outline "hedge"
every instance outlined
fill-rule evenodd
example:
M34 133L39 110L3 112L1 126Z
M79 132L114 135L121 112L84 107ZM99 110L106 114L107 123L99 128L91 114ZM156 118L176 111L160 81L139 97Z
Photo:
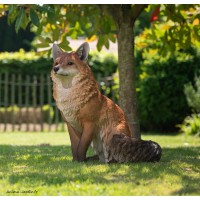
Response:
M198 49L192 48L184 52L177 52L173 55L169 54L166 58L159 55L159 52L146 52L146 55L143 55L144 60L140 63L139 86L138 98L140 114L140 118L141 126L142 130L154 131L167 132L177 131L177 126L175 125L182 123L185 117L191 113L191 110L188 105L186 99L184 92L184 85L189 82L193 82L195 74L199 74L199 68L200 58Z
M50 72L52 65L52 58L48 58L47 56L41 56L34 52L26 52L22 49L21 48L18 52L10 53L6 52L2 53L0 53L0 73L3 72L16 73L29 74L33 74L37 75L43 73L48 74L46 73L51 73ZM96 52L94 51L95 52L91 52L88 59L88 63L96 77L100 74L102 76L109 76L116 71L117 65L117 59L115 55L113 54L108 54Z

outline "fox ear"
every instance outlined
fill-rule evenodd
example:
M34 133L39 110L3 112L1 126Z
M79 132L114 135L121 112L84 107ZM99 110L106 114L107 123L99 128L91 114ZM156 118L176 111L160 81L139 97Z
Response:
M57 46L59 45L53 44L52 51L53 60L55 61L56 58L62 53L64 52Z
M85 59L86 61L90 50L89 45L87 42L83 43L76 51L76 52L81 60L85 61Z

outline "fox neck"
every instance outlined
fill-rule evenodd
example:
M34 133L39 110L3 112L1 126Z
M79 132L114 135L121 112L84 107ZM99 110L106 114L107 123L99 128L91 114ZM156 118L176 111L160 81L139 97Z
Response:
M62 102L73 101L72 99L80 98L84 102L89 100L93 96L99 92L97 83L94 78L90 70L89 73L78 73L77 75L73 76L61 76L53 74L52 73L53 87L53 93L54 99L58 102ZM76 91L80 91L81 88L81 94L78 92Z
M74 78L74 76L68 76L56 75L55 77L55 74L53 78L54 84L56 84L56 86L60 88L67 89L72 87L72 83Z

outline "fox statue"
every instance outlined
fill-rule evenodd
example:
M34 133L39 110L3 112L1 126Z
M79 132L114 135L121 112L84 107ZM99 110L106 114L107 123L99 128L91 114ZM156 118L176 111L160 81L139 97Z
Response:
M86 63L89 51L89 45L85 42L74 52L67 53L62 51L56 44L53 44L52 50L54 63L51 72L51 76L53 83L53 96L64 120L67 125L71 143L71 147L74 161L86 161L92 159L97 159L106 163L143 162L155 162L160 160L162 151L160 146L155 142L132 138L130 130L124 113L121 108L108 98L100 93L97 83L90 68ZM87 151L90 145L91 145L97 155L93 157L86 158Z

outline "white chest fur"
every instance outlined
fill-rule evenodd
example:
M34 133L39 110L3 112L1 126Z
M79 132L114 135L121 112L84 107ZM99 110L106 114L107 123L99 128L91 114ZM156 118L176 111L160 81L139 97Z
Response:
M82 132L81 124L78 120L78 115L80 111L80 110L92 97L98 93L98 92L95 86L96 86L94 81L91 81L84 76L78 75L72 78L68 77L61 78L63 77L55 77L53 78L54 84L54 97L56 101L56 103L59 109L62 113L64 118L68 122L77 130L81 132Z
M58 109L61 111L65 120L66 121L70 123L77 131L81 132L82 130L82 129L78 120L77 116L79 111L81 107L80 103L82 103L79 100L77 92L76 94L76 89L74 85L73 87L73 79L69 77L67 80L67 78L65 79L64 80L59 77L60 79L57 78L55 82L54 83L54 87L53 91L56 98L55 98Z

